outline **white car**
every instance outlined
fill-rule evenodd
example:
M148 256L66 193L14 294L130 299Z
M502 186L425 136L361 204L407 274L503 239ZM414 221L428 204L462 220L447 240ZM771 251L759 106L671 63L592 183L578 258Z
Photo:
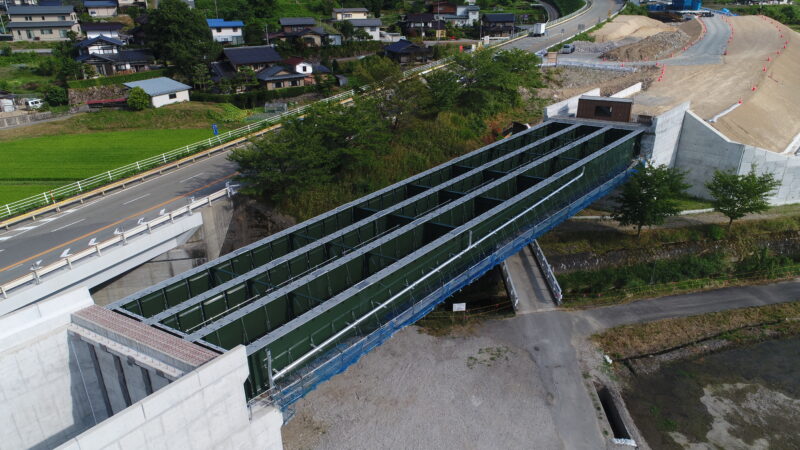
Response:
M28 110L34 110L39 109L44 105L44 101L42 99L36 98L32 98L30 99L26 99L25 101L25 105Z

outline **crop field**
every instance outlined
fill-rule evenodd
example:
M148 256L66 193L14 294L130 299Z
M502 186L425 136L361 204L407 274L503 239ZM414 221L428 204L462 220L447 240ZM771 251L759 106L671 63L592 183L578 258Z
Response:
M0 146L0 159L3 163L0 167L0 204L18 200L70 182L89 177L110 169L116 168L211 136L211 129L193 129L159 130L147 129L126 131L36 137L3 142Z

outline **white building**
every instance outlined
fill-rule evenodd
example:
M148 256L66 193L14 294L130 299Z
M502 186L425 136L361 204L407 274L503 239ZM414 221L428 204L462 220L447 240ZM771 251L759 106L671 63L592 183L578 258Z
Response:
M367 19L349 19L349 22L353 25L355 29L362 29L369 35L371 40L379 41L381 40L380 29L382 25L381 19L373 18Z
M156 108L170 104L189 101L189 86L166 77L160 77L151 79L124 83L127 88L132 89L136 87L142 88L151 98L152 106Z
M85 0L83 3L89 15L94 18L105 18L117 16L117 9L118 3L114 0Z
M240 45L244 43L243 34L243 29L244 25L242 21L227 21L223 19L207 19L207 23L212 33L212 37L215 41L223 43L229 43L235 45Z
M358 7L356 8L334 8L332 11L332 17L334 21L339 21L353 19L367 19L368 15L368 10L363 7Z

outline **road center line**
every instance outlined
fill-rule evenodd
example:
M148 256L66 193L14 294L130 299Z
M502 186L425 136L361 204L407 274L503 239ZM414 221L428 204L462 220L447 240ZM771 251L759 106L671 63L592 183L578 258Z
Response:
M85 218L63 226L53 230L50 232L56 232L68 227L76 224L85 220Z
M192 179L193 178L200 176L204 174L204 172L201 172L197 174L183 180L179 181L179 183L183 183L187 181Z
M126 202L122 203L123 206L128 204L146 197L150 195L149 193L133 199Z

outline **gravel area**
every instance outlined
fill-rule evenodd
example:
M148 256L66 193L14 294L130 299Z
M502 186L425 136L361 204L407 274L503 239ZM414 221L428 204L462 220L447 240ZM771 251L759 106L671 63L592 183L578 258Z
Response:
M296 404L296 415L282 430L286 450L302 449L452 448L465 449L526 448L547 449L560 447L544 388L537 374L539 370L527 351L491 337L481 324L474 331L462 330L451 336L435 337L423 333L416 327L406 328L344 372L325 383Z

